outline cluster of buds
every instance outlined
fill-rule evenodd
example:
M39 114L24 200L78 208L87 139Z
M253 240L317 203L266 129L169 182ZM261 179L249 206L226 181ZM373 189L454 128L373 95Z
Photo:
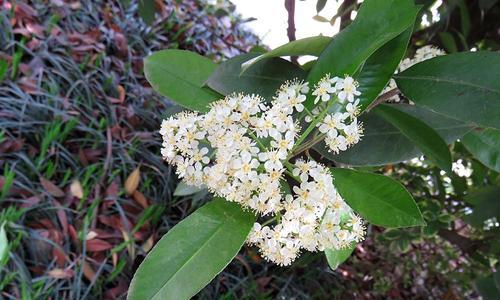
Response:
M358 142L362 134L362 128L355 117L359 113L357 83L350 77L342 78L326 76L316 86L312 93L320 103L316 106L317 114L309 111L303 104L309 91L308 83L296 80L283 84L269 103L257 95L234 94L213 103L207 113L182 112L163 121L160 133L163 138L162 155L167 162L176 166L176 173L189 185L208 188L212 193L256 212L263 221L255 224L247 240L249 244L257 245L265 258L281 265L288 265L297 257L302 249L312 251L344 248L364 238L364 226L362 221L343 200L336 190L332 176L326 167L314 161L297 160L291 164L291 159L296 155L295 151L304 138L300 133L300 116L310 120L312 128L318 127L315 138L323 138L332 151L337 153ZM328 114L331 103L341 103L341 112Z

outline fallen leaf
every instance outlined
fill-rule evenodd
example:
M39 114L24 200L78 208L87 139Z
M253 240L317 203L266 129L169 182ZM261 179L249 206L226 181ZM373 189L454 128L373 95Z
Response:
M74 273L72 270L68 269L63 269L57 268L49 271L48 270L48 275L53 278L58 279L65 279L73 277Z
M83 273L86 278L90 281L94 281L93 280L96 275L96 274L91 265L86 261L84 261L83 264Z
M125 190L128 195L132 195L137 188L140 180L140 171L138 166L128 177L125 182Z
M70 188L70 190L71 194L79 199L82 199L84 195L83 194L83 189L81 184L79 180L75 180L71 183Z
M40 177L40 182L46 191L51 195L55 197L61 197L65 196L65 193L56 185L50 181L44 178L45 177Z
M97 237L99 235L94 231L89 231L88 234L87 234L85 239L87 240L91 240Z
M144 252L147 253L149 252L154 245L154 241L153 236L152 234L141 247Z
M117 88L118 93L119 97L118 98L121 104L123 104L124 103L126 94L125 89L122 85L118 85Z
M103 240L99 239L91 239L93 240L88 240L86 241L86 245L87 251L92 252L96 252L105 251L111 249L113 246L109 243Z
M134 200L144 208L146 208L149 206L148 201L146 198L140 191L137 190L133 192L132 196Z

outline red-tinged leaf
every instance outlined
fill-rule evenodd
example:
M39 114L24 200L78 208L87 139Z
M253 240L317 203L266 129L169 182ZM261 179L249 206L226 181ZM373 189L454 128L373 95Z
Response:
M21 77L17 82L18 86L25 92L32 95L37 94L40 92L37 82L35 79L26 77Z
M109 289L107 289L104 295L104 299L108 299L112 300L122 298L125 294L127 291L128 285L122 280L120 280L118 285L116 287Z
M57 217L58 215L59 222L63 230L63 233L65 237L68 233L68 221L66 213L64 209L60 204L59 202L55 201L57 209L56 211Z
M7 153L16 152L21 150L24 144L25 140L23 139L7 139L0 143L0 153Z
M29 20L35 19L36 16L38 16L37 10L36 10L29 5L25 3L21 2L16 2L14 11L15 15L15 19L31 19Z
M111 216L102 215L98 216L98 220L102 223L112 228L116 229L120 231L124 228L123 227L120 217L115 215Z
M106 188L105 195L105 200L114 200L117 198L119 191L119 186L117 182L115 181L114 181Z
M84 275L87 279L88 280L92 282L96 274L93 268L90 264L89 262L85 261L83 263L82 269L83 267L83 273Z
M56 269L49 270L47 274L51 277L57 279L66 279L71 278L74 276L74 272L70 269L66 269L56 268Z
M21 208L28 208L32 207L36 205L41 201L43 196L41 195L36 195L22 200Z
M89 163L85 154L84 150L81 148L79 148L78 153L78 155L79 159L83 166L88 166Z
M56 185L50 181L44 178L45 177L40 177L40 183L49 194L55 197L61 197L65 196L65 193Z
M86 241L86 245L87 251L92 252L96 252L105 251L110 249L114 246L109 243L103 240L99 239L94 239Z
M78 234L76 230L72 224L71 223L68 227L68 229L69 235L74 245L78 245L79 243Z
M68 259L67 258L65 254L62 250L62 249L58 247L54 247L52 251L52 255L54 256L56 260L56 264L61 267L63 267Z

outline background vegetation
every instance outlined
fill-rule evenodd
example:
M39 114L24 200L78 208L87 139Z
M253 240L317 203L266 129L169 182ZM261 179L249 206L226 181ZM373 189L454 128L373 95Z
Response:
M38 1L0 1L0 194L0 299L109 299L124 298L132 275L145 254L164 233L207 200L206 193L178 188L178 182L169 166L162 162L159 154L160 138L156 133L162 117L176 111L167 100L153 92L143 77L142 59L152 51L169 48L189 49L219 61L251 50L260 41L242 26L244 22L227 1L211 6L203 1L155 1L156 16L138 1ZM456 173L445 175L422 158L376 170L401 181L416 198L429 226L422 229L386 230L370 225L367 240L360 245L347 263L332 272L322 255L304 254L292 267L282 268L263 261L254 248L247 248L197 296L201 299L451 299L496 298L498 279L492 267L500 255L499 223L500 168L494 157L500 157L500 142L481 146L489 152L487 159L479 161L475 150L458 143L452 146ZM496 1L455 1L440 5L440 21L432 20L430 8L434 1L419 1L431 25L415 29L409 54L422 45L433 44L450 52L500 48L500 4ZM342 28L349 24L351 11L358 9L357 1L345 0L337 16L322 17L327 20L340 18ZM318 1L318 14L324 1Z

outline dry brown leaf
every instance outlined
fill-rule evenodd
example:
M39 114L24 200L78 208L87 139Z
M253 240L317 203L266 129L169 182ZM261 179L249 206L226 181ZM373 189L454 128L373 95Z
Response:
M97 237L99 235L94 231L89 231L88 234L87 234L85 239L87 240L91 240Z
M118 85L117 88L117 89L119 96L118 98L121 104L123 104L125 100L126 93L125 89L122 85Z
M136 190L139 184L140 178L140 171L138 166L128 177L125 182L125 190L128 195L129 195L133 194Z
M53 278L58 279L62 279L69 278L73 277L74 274L72 270L68 269L64 270L65 269L56 268L49 271L48 270L48 275Z
M77 199L82 199L84 195L83 194L83 189L81 184L79 180L75 180L71 183L70 187L70 191L73 196L79 198Z
M137 190L133 192L132 196L136 202L142 206L143 208L147 208L149 206L148 201L146 198L140 191Z
M144 252L147 253L149 252L154 245L154 241L153 236L152 234L141 247Z
M56 185L50 181L44 178L45 177L40 177L40 182L46 191L51 195L55 197L61 197L65 196L65 193Z

